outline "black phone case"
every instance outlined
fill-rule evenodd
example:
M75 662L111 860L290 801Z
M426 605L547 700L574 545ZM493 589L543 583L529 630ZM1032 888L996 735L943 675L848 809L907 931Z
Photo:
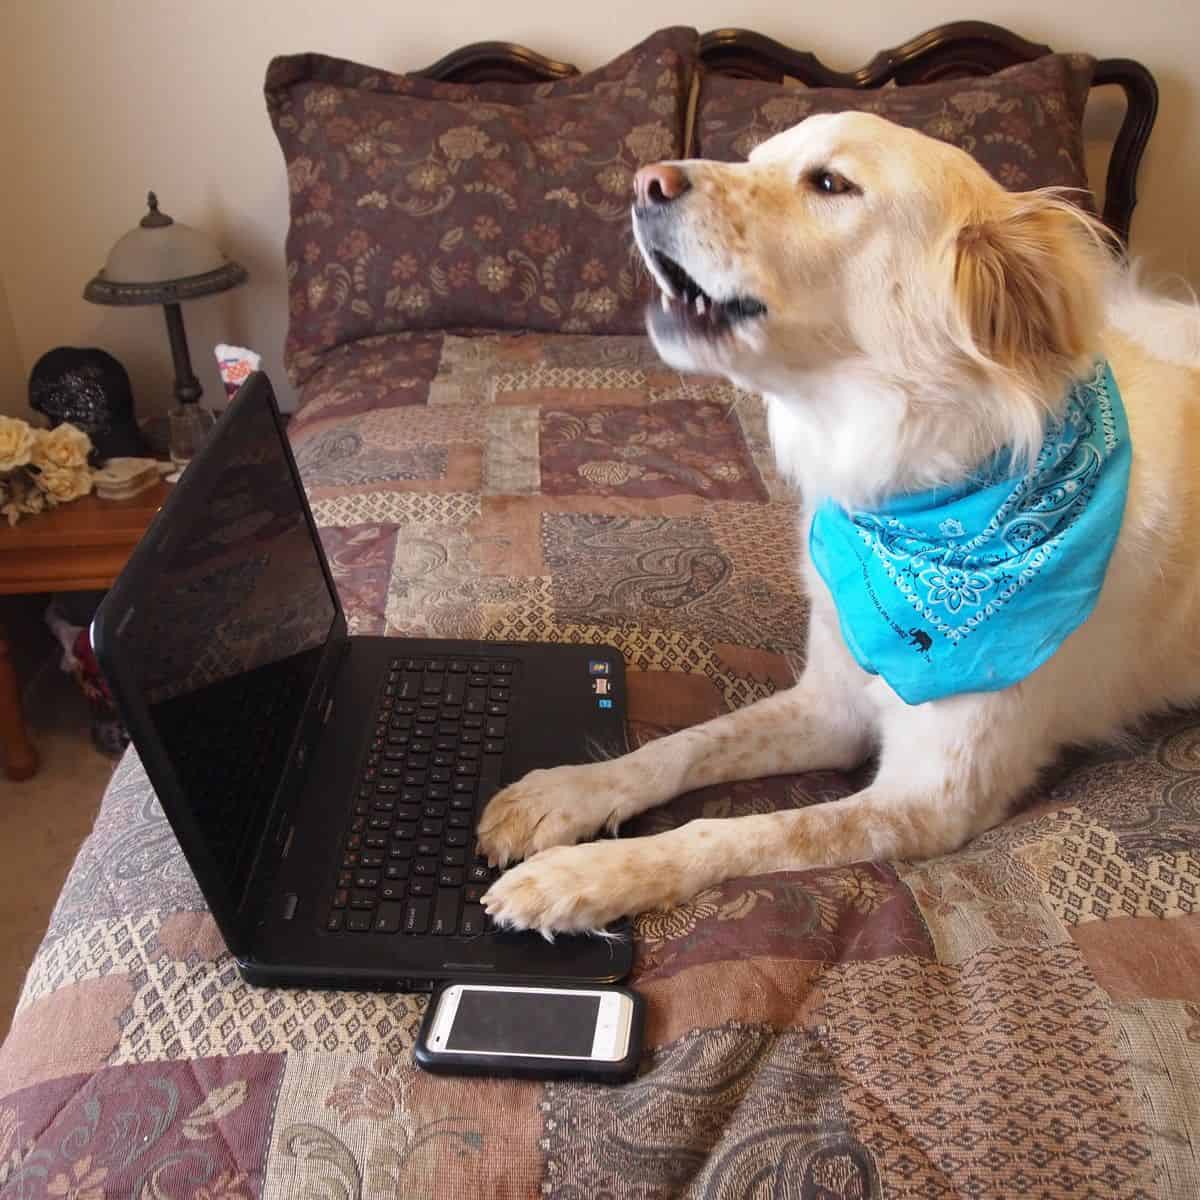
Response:
M430 997L414 1049L414 1059L419 1067L433 1074L489 1076L535 1079L576 1079L610 1083L624 1082L636 1074L642 1051L644 1016L644 1003L640 995L628 988L611 985L601 985L587 990L615 992L628 996L632 1002L629 1045L625 1058L614 1062L602 1062L561 1059L543 1059L528 1061L504 1055L480 1055L456 1053L451 1051L433 1052L427 1043L430 1027L444 990L456 981L447 981L437 988Z

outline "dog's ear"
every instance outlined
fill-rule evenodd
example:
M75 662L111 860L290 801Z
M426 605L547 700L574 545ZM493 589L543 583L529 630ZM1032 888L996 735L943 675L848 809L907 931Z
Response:
M1050 193L1033 192L1004 196L993 212L971 216L960 226L954 248L953 280L954 302L976 353L1025 378L1070 375L1094 348L1101 323L1102 273L1107 255L1101 226L1069 203Z

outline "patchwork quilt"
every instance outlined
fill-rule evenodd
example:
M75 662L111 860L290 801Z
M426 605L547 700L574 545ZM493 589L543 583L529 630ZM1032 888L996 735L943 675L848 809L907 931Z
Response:
M647 999L647 1046L637 1079L623 1086L446 1079L423 1075L410 1062L423 996L255 989L239 979L132 750L125 756L67 882L0 1053L0 1198L215 1200L406 1197L713 1198L1196 1197L1200 1186L1200 718L1179 713L1159 719L1114 749L1071 757L1046 777L1012 820L947 858L735 879L674 910L638 919L633 984ZM630 666L630 741L650 739L787 687L802 665L806 605L796 583L798 508L771 465L761 404L722 383L676 375L637 337L414 335L372 338L331 350L310 380L290 433L352 627L359 632L616 643ZM867 776L824 773L739 783L693 793L639 819L631 833L659 831L697 816L731 816L810 804L850 794Z

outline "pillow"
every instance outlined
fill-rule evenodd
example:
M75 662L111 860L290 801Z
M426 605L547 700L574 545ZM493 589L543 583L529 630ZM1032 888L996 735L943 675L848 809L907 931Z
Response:
M743 160L758 143L813 114L851 110L871 112L965 149L1008 189L1021 191L1050 185L1087 189L1082 123L1095 63L1091 57L1077 54L1052 54L982 77L880 89L807 88L706 74L702 80L696 126L696 155L723 161ZM1090 205L1090 194L1079 199Z
M401 330L444 328L528 329L607 333L641 332L649 281L635 267L629 216L633 174L641 164L682 156L686 108L698 41L695 29L673 28L657 33L599 70L552 83L460 85L389 73L316 53L276 58L268 69L265 89L269 113L287 163L291 222L286 246L291 321L284 359L297 386L312 374L323 351L356 338Z

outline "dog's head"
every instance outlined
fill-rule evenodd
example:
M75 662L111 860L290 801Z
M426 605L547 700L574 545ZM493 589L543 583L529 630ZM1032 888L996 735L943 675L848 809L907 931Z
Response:
M1101 320L1101 277L1108 261L1096 223L1054 193L1007 193L966 153L869 114L817 115L760 145L743 165L696 160L650 166L638 173L633 214L636 243L663 293L646 318L659 355L678 369L723 374L742 386L802 403L847 370L885 383L912 397L911 413L940 403L950 420L987 419L996 436L967 436L971 444L1013 444L1023 453L1039 442L1048 398L1058 398L1095 351ZM951 413L959 397L1005 396L1011 412Z

